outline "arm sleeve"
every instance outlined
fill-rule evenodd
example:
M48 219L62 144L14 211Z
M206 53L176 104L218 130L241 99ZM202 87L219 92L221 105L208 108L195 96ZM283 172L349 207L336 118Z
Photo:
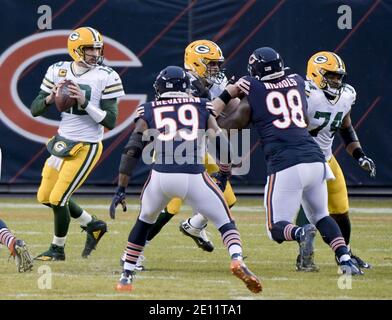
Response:
M106 114L104 118L100 123L101 124L105 127L110 130L114 128L115 126L118 115L118 103L116 98L111 98L113 99L107 99L101 100L101 104L100 106L102 110L106 111Z
M41 90L38 95L33 101L30 108L31 114L35 117L39 116L46 112L50 105L48 105L45 103L45 99L49 94L46 92Z

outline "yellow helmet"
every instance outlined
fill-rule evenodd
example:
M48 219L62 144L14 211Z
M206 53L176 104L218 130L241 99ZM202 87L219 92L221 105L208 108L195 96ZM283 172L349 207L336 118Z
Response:
M306 76L308 80L312 80L318 87L332 96L336 96L340 94L341 89L343 85L343 79L346 74L346 68L344 63L342 59L336 54L332 52L322 51L315 54L309 59L307 67L307 74Z
M67 42L68 51L73 60L77 62L81 61L88 65L92 66L100 65L103 61L103 39L101 34L97 30L90 27L82 27L73 31L68 38L68 44ZM85 61L85 55L84 48L100 48L101 50L100 56L98 57L97 62L93 65L90 64Z
M211 83L221 83L224 78L224 73L220 70L220 66L224 61L224 57L220 48L217 44L211 41L207 40L198 40L191 43L187 46L185 50L184 61L184 68L193 72L200 77L205 79ZM207 65L212 62L217 62L217 67L212 68Z

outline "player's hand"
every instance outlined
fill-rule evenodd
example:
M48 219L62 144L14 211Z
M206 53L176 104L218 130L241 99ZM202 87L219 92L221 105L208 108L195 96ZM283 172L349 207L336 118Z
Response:
M225 191L227 184L228 181L231 175L231 172L225 172L219 171L212 174L211 177L214 178L216 183L223 193Z
M63 80L54 85L54 86L51 91L51 92L45 99L46 106L47 105L49 105L55 102L55 97L57 94L58 90L64 82L66 80Z
M110 207L109 211L111 219L115 219L115 215L116 207L121 203L123 211L123 212L127 211L126 201L125 196L125 188L119 186L114 196L113 197Z
M70 96L71 98L75 98L80 106L83 106L86 101L85 95L84 94L80 87L75 83L68 85L69 93L70 91Z
M375 164L373 160L366 156L364 156L358 159L358 161L359 165L365 170L369 172L369 176L372 178L375 178L376 174L376 168Z
M236 83L235 85L239 88L240 92L241 92L246 95L250 94L249 93L250 86L250 82L244 79L245 78L240 78Z

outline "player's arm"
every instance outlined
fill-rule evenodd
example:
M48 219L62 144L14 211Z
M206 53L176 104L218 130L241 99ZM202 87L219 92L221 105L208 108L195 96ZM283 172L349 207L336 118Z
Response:
M108 129L111 130L115 127L117 118L118 116L118 103L117 98L113 98L111 99L107 99L101 100L101 104L100 106L102 110L106 112L106 114L102 121L98 122L102 125Z
M77 84L72 84L74 85L69 85L69 90L71 93L70 97L75 98L82 109L86 111L94 121L102 125L110 130L115 127L116 121L118 114L118 107L117 98L105 99L101 99L99 107L91 103L85 96L82 90Z
M217 97L212 101L213 106L217 115L219 115L230 105L231 109L234 106L238 105L240 100L237 98L241 93L239 87L233 84L228 84L225 88L225 90Z
M353 158L357 160L360 166L365 170L369 172L370 177L374 178L376 174L376 167L372 159L366 156L362 148L354 128L351 121L350 112L343 118L342 125L339 130L340 135L345 145L347 151Z
M32 116L35 117L39 116L45 113L49 108L52 102L50 98L49 99L50 94L42 90L41 89L38 95L33 101L31 104L30 109Z
M115 217L115 210L118 204L122 203L121 204L124 212L128 209L126 207L125 194L125 190L128 185L130 178L142 155L142 153L145 143L143 140L143 132L149 128L145 120L140 117L136 122L134 131L132 133L123 151L120 162L119 170L118 185L117 189L110 206L110 216L113 220Z
M241 129L245 128L249 125L250 121L251 113L251 109L247 97L241 99L238 105L231 114L226 117L218 117L218 123L220 127L228 130L231 129Z
M55 101L55 96L59 87L60 87L63 82L64 81L62 81L57 84L53 86L49 92L45 91L41 89L38 94L36 98L33 101L30 107L31 114L35 117L39 116L45 113L49 108Z

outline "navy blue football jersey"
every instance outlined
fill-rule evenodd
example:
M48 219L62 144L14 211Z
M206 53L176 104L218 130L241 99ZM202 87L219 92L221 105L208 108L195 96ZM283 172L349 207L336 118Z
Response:
M201 134L207 129L208 118L213 112L212 104L206 99L196 97L190 98L172 98L159 100L146 103L138 107L137 112L139 117L143 119L147 122L149 129L156 129L154 133L154 142L155 160L153 165L153 169L160 172L173 173L193 173L195 174L204 172L203 158L205 151L204 135Z
M315 142L308 132L305 120L307 104L304 88L304 80L298 74L292 74L271 82L260 81L250 76L243 77L248 82L249 90L247 97L251 108L251 122L257 131L261 139L263 151L266 159L268 175L300 163L325 162L325 158L316 142Z

